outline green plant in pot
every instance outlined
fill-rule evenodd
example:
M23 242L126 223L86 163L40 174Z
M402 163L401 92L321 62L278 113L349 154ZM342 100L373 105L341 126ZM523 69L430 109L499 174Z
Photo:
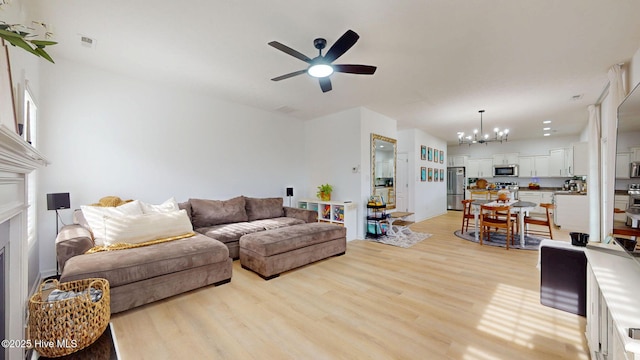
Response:
M327 184L322 184L324 185L320 185L316 188L318 189L317 193L317 197L324 201L330 201L331 199L331 192L333 191L333 187L331 185Z

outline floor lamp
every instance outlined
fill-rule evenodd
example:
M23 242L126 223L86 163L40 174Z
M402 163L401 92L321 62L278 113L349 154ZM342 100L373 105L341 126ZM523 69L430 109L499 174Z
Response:
M56 214L56 238L59 232L59 226L60 218L58 210L63 209L70 209L70 200L69 193L51 193L47 195L47 210L55 210ZM56 255L56 278L59 277L59 266Z

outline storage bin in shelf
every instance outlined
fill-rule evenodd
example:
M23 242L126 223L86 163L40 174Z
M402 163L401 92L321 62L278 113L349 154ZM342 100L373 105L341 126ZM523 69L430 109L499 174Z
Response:
M357 204L352 202L328 201L324 201L317 199L302 199L297 202L297 207L304 209L313 210L318 212L318 220L321 221L343 226L347 227L347 241L356 239L357 235Z

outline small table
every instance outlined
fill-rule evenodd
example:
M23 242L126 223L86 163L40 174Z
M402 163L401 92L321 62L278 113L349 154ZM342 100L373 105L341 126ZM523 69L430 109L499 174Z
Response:
M406 236L412 234L412 230L408 226L414 223L413 221L407 221L406 218L414 214L413 212L393 212L388 214L389 217L387 221L388 221L389 227L387 231L387 236ZM392 229L396 225L397 230Z
M481 205L494 206L507 205L511 206L512 210L518 213L519 221L520 244L524 247L525 245L524 218L525 214L535 208L536 204L532 202L522 201L509 202L505 203L500 203L495 201L487 200L474 200L471 204L474 215L475 225L475 240L479 241L478 229L479 227L479 217L480 209Z

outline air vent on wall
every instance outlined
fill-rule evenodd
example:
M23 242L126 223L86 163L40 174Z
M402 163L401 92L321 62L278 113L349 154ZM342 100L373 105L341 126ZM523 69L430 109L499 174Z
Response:
M80 36L80 41L82 46L84 47L91 48L95 48L96 44L96 40L87 36L81 35Z

